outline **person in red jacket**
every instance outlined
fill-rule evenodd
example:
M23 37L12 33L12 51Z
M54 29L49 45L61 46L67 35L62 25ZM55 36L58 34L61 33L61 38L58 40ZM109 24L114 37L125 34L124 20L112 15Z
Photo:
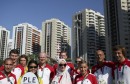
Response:
M14 74L15 74L17 81L20 77L21 76L24 74L24 69L22 65L18 64L19 53L17 49L12 49L9 54L9 59L10 57L13 61L13 68L11 72ZM4 70L4 66L2 66L1 65L0 70Z
M28 62L28 57L27 56L23 54L23 56L22 54L19 58L19 64L21 64L23 66L24 70L24 75L28 70L27 64Z
M98 50L96 51L97 57L97 64L92 67L92 74L94 74L95 75L97 79L99 84L112 84L113 81L112 81L114 77L113 78L113 73L114 63L110 61L106 61L105 59L105 55L103 51L102 50Z
M11 72L12 68L13 70L13 60L10 58L6 58L4 62L4 66L3 64L4 68L1 72L0 70L0 84L17 84L16 76L12 73Z
M66 69L66 63L65 59L59 59L58 64L58 69L56 74L51 83L52 84L72 84L71 78L70 77L70 73L69 75L68 71L64 70Z
M75 68L73 78L74 79L76 75L80 74L80 66L83 61L84 60L80 57L77 57L75 63Z
M95 76L93 74L89 73L88 68L88 66L86 62L82 62L81 65L80 70L80 74L76 76L74 80L74 84L98 84L97 80Z
M126 58L126 51L125 47L124 47L120 45L116 45L113 49L114 53L115 63L114 73L115 79L115 84L130 84L130 60Z
M47 59L48 55L44 52L40 52L38 58L39 56L39 60L38 71L38 76L42 78L42 81L44 81L44 84L50 84L50 83L54 76L55 75L53 67L51 66L47 63Z
M72 78L73 76L74 70L74 66L73 63L69 62L65 63L67 64L66 69L70 74ZM65 59L65 61L68 57L67 52L65 51L64 51L60 52L59 60L60 59ZM58 66L58 64L56 64L53 66L55 73L56 73Z

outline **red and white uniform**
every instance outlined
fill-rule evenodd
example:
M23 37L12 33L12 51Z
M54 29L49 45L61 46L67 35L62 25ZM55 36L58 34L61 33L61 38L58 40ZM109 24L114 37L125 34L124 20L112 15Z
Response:
M52 81L51 84L72 84L71 78L70 77L70 73L69 75L68 71L63 71L65 72L58 71Z
M79 75L80 74L80 70L78 69L76 69L74 70L73 79L75 79L76 75Z
M92 74L88 74L84 76L83 76L80 74L76 76L74 82L74 84L98 84L96 77Z
M0 71L4 70L4 66L2 66L4 65L0 66Z
M41 65L39 65L38 72L38 76L41 77L44 82L44 84L49 84L50 83L50 79L54 79L53 78L55 74L54 75L54 70L50 65L46 64L46 65L43 69Z
M113 80L113 73L114 63L110 61L105 61L102 65L101 67L99 64L98 64L92 67L92 72L96 77L98 81L99 84L112 84Z
M21 75L22 76L24 73L24 69L22 65L19 64L17 65L16 66L11 72L12 73L16 76L16 81L17 79L17 82ZM4 66L1 66L0 70L4 70Z
M123 62L119 64L120 63L115 63L114 76L115 74L115 84L130 84L130 60L126 59L125 58L125 62L124 60Z
M17 84L16 76L14 74L10 73L8 76L8 78L6 78L5 74L1 72L0 73L0 84Z
M70 73L71 77L73 77L74 71L74 66L71 62L67 62L66 71L68 71ZM55 73L56 73L58 66L58 64L56 64L53 66Z
M24 69L22 65L18 64L11 72L16 76L17 82L18 80L20 77L20 76L24 75Z

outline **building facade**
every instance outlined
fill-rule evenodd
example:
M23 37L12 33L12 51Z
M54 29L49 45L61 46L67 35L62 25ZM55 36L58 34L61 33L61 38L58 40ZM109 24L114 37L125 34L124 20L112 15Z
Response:
M1 26L0 27L0 59L3 60L8 57L9 57L8 54L8 50L7 52L8 48L8 43L10 35L10 31L9 31L5 28Z
M70 44L70 28L61 21L58 19L54 19L56 18L48 20L47 19L44 23L43 21L42 28L42 51L46 52L51 58L55 58L58 57L60 52L63 51L67 51L70 57L71 53Z
M77 12L73 17L72 32L72 56L74 60L77 57L83 57L83 59L89 62L90 66L94 65L96 56L96 51L97 49L101 49L105 51L105 29L104 20L104 16L102 15L98 12L96 12L90 9L85 9L85 10Z
M18 49L21 55L22 54L27 54L25 55L38 54L41 50L41 38L40 40L41 36L41 30L37 30L39 29L34 26L28 23L22 23L20 24L19 24L15 26L13 26L13 47L14 49Z
M106 54L108 55L108 59L112 60L112 56L113 54L112 50L115 45L121 45L125 47L127 51L126 52L126 56L130 58L130 0L104 0L104 6L105 10L104 8L105 12L104 10L105 17L106 33Z
M12 47L13 43L13 39L9 39L8 44L8 49L7 50L9 56L9 52L13 49Z

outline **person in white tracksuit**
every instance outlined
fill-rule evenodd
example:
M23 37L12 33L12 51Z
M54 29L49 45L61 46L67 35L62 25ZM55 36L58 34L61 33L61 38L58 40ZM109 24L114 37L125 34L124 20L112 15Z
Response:
M67 71L66 70L67 63L66 63L65 59L59 59L58 64L58 68L57 72L52 81L51 84L72 84L71 78L69 72Z
M114 51L115 63L114 73L115 79L115 84L130 84L130 60L127 59L125 53L126 55L126 51L124 47L120 45L116 45L113 50Z

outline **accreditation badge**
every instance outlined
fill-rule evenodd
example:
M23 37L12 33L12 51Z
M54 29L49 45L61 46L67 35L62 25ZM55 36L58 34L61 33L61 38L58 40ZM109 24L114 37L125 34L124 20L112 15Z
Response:
M50 84L60 84L58 82L54 81Z
M99 80L98 84L107 84L105 80L101 79L102 80Z
M124 81L118 81L119 84L124 84Z
M81 84L91 84L90 80L89 79L85 79Z
M104 78L103 75L99 75L98 84L107 84L107 83Z

